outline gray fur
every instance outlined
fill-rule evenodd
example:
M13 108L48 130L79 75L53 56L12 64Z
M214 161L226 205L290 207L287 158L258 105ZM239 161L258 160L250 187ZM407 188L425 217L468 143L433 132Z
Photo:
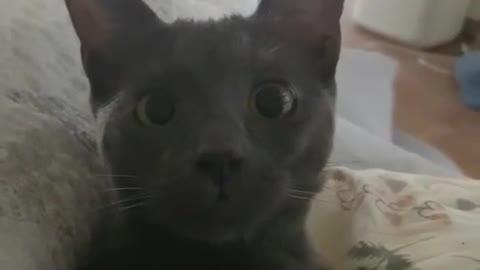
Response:
M319 191L323 183L318 176L326 164L331 150L334 130L334 107L336 92L335 73L340 44L339 19L344 4L337 0L263 1L256 13L249 17L233 16L216 21L198 22L180 20L170 24L163 22L144 3L134 0L66 0L67 5L82 46L81 55L85 71L91 86L91 104L100 126L98 146L106 164L110 170L121 201L120 211L106 215L98 230L81 270L108 269L193 269L296 269L311 270L319 268L306 237L304 225L309 203L291 195L292 190ZM273 80L286 81L294 89L297 100L293 114L277 119L266 119L252 106L252 98L259 84ZM169 98L175 107L173 118L161 126L149 126L139 121L136 113L143 99L157 93Z

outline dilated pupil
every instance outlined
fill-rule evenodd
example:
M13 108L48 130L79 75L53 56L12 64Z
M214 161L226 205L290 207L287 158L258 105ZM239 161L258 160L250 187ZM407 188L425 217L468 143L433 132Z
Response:
M293 108L294 102L294 98L292 92L287 88L280 85L273 85L264 86L259 89L255 97L255 104L257 109L259 113L268 118L277 118L282 116L290 112Z
M162 125L168 123L173 117L175 110L173 101L169 98L164 96L158 95L152 95L147 99L145 106L145 114L151 122L155 124Z

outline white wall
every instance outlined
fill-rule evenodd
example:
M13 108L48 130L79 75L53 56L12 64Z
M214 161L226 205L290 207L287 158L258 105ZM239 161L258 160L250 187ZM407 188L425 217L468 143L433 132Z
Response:
M476 20L480 20L480 0L471 0L470 14L469 17Z

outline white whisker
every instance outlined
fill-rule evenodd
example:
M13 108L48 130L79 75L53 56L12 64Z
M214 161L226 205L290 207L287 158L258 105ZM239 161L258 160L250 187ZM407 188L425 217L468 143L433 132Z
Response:
M140 190L144 190L144 188L138 187L127 187L125 188L112 188L104 189L105 192L109 192L122 191L127 191Z
M293 194L288 194L289 197L306 201L307 202L313 201L317 201L327 203L335 204L334 202L326 200L313 197L309 197L301 196Z
M295 195L291 194L288 194L288 196L293 198L309 201L313 199L311 198L300 196Z
M122 204L132 202L139 201L143 201L149 197L145 195L141 195L143 196L139 196L132 198L125 199L110 203L104 206L99 208L100 209L105 209L105 208L117 206Z
M311 195L315 195L319 193L314 192L305 191L294 189L289 189L290 192L293 192L302 194Z
M142 202L132 205L120 208L120 211L123 212L124 212L131 209L140 207L141 206L145 205L145 202Z
M128 175L111 174L110 174L99 174L95 176L102 177L110 177L125 178L136 178L136 176Z

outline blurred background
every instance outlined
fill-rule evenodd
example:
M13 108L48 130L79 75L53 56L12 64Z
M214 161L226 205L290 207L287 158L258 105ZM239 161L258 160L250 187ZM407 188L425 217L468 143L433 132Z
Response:
M346 7L343 19L344 46L377 52L393 58L398 64L394 81L394 126L403 131L437 148L457 163L467 175L480 179L480 112L478 112L480 95L480 58L477 53L480 48L480 0L346 0ZM458 79L463 74L459 67L468 69L473 77L478 76L475 84L465 88Z
M342 18L343 34L343 48L338 70L339 94L337 110L337 130L332 161L353 168L380 168L397 171L438 175L447 173L458 175L459 171L480 180L480 71L480 0L346 0L345 11ZM78 57L78 44L62 0L0 0L0 66L5 66L0 73L0 92L8 97L18 95L18 88L24 100L34 100L38 96L58 99L57 103L70 106L84 113L88 112L88 85L83 75ZM168 22L181 18L200 20L221 18L230 13L251 14L257 7L259 0L144 0L154 9L159 17Z

